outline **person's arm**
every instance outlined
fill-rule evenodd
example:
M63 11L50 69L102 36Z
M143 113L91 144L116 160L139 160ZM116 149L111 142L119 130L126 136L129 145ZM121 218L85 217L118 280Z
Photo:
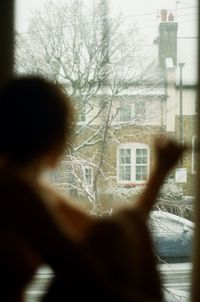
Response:
M95 217L90 215L74 206L71 205L67 200L61 199L58 205L59 207L59 214L58 212L59 222L63 224L63 228L66 228L68 231L68 235L73 239L78 241L83 240L89 229L93 227L93 226L97 220Z
M46 185L42 185L47 193L47 195L50 195L54 200L55 201L51 203L52 207L52 213L60 226L62 227L65 232L66 230L67 236L68 236L74 240L75 240L79 241L83 239L89 228L91 228L96 221L97 219L93 216L89 215L89 213L85 212L87 211L80 208L76 205L76 201L70 200L65 197L54 190L50 187Z
M141 215L146 219L150 211L154 205L158 194L164 180L168 174L178 161L183 152L186 149L174 140L165 138L160 138L156 140L155 146L156 158L156 163L154 168L151 174L148 182L144 191L135 203L133 208L140 212Z

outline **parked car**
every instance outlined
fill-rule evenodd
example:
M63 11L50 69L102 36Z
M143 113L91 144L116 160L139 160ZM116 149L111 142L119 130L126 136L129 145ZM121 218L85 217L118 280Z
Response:
M191 261L192 245L194 230L194 223L186 219L170 213L161 211L152 211L152 212L149 224L151 230L153 234L154 245L155 247L155 252L159 259L159 263L178 263L189 262Z
M149 223L150 228L153 234L155 252L158 258L159 262L158 266L162 282L165 302L187 302L191 301L190 296L191 280L192 264L191 260L192 252L192 243L194 232L194 223L188 220L173 214L161 211L152 211Z

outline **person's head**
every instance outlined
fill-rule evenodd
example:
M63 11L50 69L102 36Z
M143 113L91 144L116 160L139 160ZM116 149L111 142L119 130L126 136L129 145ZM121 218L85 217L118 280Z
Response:
M5 155L17 164L24 164L33 162L37 159L54 152L58 158L66 148L70 147L74 124L74 109L71 99L67 96L59 85L54 83L39 76L23 76L12 79L0 92L0 154Z

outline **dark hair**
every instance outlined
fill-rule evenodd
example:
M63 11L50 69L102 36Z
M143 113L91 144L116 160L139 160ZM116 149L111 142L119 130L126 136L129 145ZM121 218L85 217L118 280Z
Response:
M38 76L24 76L12 79L4 88L0 94L0 154L4 153L16 162L23 163L30 161L37 157L55 149L61 153L65 146L70 147L74 124L74 110L71 99L67 96L59 85Z

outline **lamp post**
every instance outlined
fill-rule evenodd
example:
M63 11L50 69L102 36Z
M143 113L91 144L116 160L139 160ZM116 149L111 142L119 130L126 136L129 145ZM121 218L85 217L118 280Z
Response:
M179 63L180 73L180 87L179 85L180 91L180 103L179 120L179 140L180 144L183 144L183 109L182 92L183 88L182 79L182 70L185 64L186 63ZM180 160L180 164L182 167L182 157Z

